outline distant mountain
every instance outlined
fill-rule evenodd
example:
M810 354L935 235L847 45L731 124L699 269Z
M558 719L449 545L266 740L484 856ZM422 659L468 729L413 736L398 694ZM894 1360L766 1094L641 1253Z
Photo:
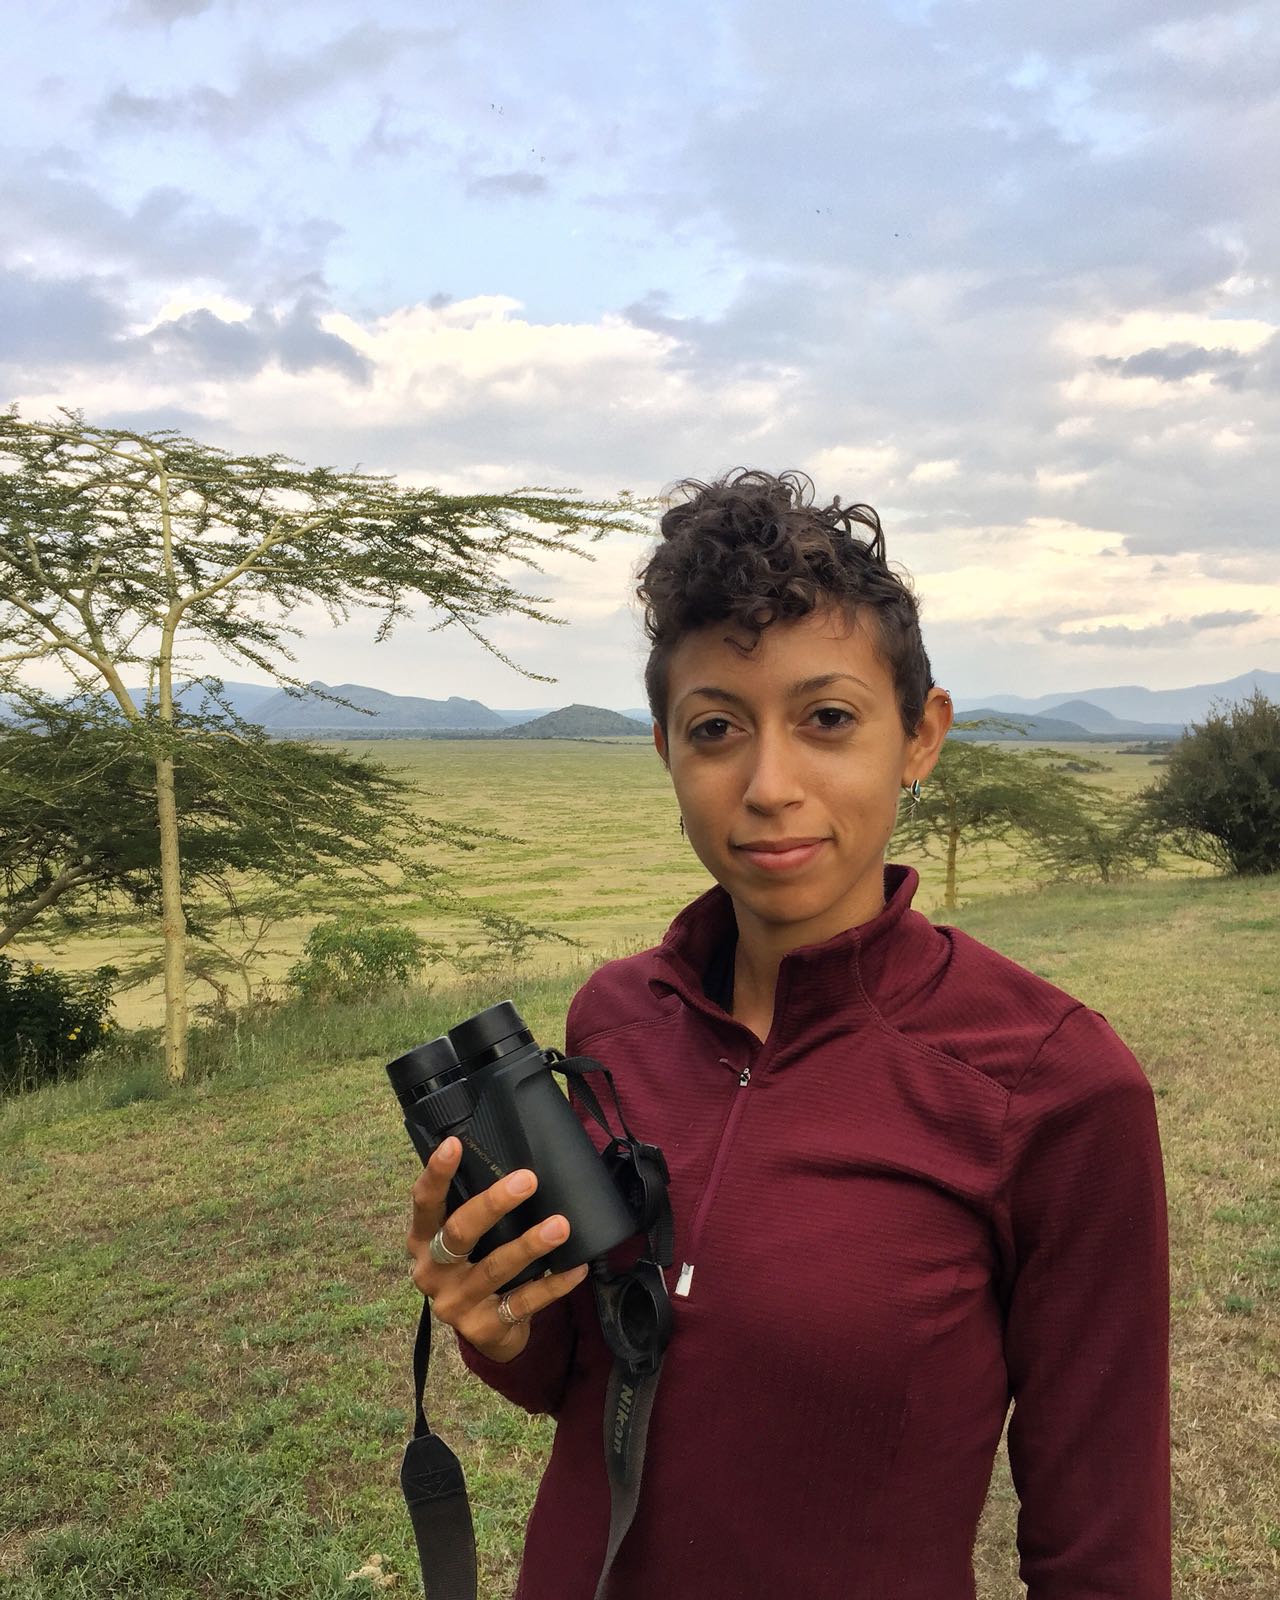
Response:
M502 729L507 725L501 717L479 701L453 696L444 701L397 695L359 685L343 684L328 691L351 702L354 709L317 696L298 697L279 690L253 710L253 719L273 733L322 732L350 732L358 734L393 730L404 731ZM310 687L324 690L329 687L316 679Z
M1000 710L987 706L957 712L957 721L966 722L984 719L995 719L1007 726L973 729L957 729L950 736L962 740L1021 740L1027 737L1044 740L1085 740L1098 737L1078 722L1042 716L1032 716Z
M1144 737L1179 738L1183 732L1183 725L1179 723L1157 724L1117 718L1107 711L1086 701L1076 699L1046 709L1046 714L1074 722L1091 732L1107 737L1140 736Z
M513 739L593 738L642 735L649 732L649 726L612 710L580 704L573 704L526 723L505 729L498 737Z
M256 721L256 709L280 692L277 685L229 681L224 681L221 699L228 704L235 715L246 721ZM195 712L205 703L213 710L207 691L202 686L186 683L175 688L175 700L182 709ZM147 691L140 685L129 689L129 693L138 701L145 699Z
M1203 720L1215 702L1232 703L1248 697L1256 687L1272 700L1280 700L1280 672L1257 669L1222 682L1165 690L1151 690L1135 685L1055 693L1032 698L1003 694L987 696L980 701L972 698L957 700L957 711L966 716L971 708L979 705L1030 714L1060 708L1065 701L1082 700L1121 719L1134 719L1145 723L1176 724L1180 729L1190 722Z

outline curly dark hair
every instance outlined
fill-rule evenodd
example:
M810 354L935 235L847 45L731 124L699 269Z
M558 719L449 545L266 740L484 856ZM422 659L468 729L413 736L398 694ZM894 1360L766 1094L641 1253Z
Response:
M920 633L917 602L907 577L889 568L879 515L866 504L816 506L812 482L804 473L739 469L709 484L687 479L668 490L669 507L660 520L661 540L642 569L637 593L645 608L645 627L652 644L644 676L651 715L666 730L669 657L685 633L721 620L758 638L770 623L803 617L830 602L873 617L878 652L892 671L902 724L909 736L918 729L933 678Z

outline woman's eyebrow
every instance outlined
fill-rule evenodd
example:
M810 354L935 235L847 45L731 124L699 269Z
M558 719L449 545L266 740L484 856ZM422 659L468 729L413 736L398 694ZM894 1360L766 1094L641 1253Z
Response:
M683 705L686 700L700 696L720 701L727 701L737 705L745 705L746 701L740 696L727 689L712 685L704 685L690 690L677 702L677 706Z
M800 680L790 686L786 692L789 698L819 691L841 681L846 681L857 685L868 692L873 692L869 684L852 674L835 672ZM712 685L702 685L689 690L676 705L682 706L685 701L699 696L744 707L749 703L744 697L723 687Z
M871 686L861 679L850 673L835 672L802 680L792 685L788 693L793 696L818 691L840 681L851 682L872 693Z

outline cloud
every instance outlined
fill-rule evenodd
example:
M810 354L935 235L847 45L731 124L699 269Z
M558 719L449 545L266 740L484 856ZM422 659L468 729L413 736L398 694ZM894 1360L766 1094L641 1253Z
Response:
M272 364L288 374L303 375L326 369L357 385L367 383L373 367L367 357L323 324L329 311L320 295L311 289L277 305L240 306L225 297L213 296L214 306L177 300L164 308L151 326L140 328L124 307L125 290L120 281L84 276L48 281L17 270L0 270L0 370L10 382L33 364L84 375L107 368L130 375L132 386L146 386L155 404L157 385L173 392L168 407L182 409L182 386L194 380L205 384L246 380Z
M167 24L196 17L212 9L217 0L131 0L124 13L126 20L143 24L150 23Z
M244 319L228 319L202 307L158 323L145 337L150 350L162 361L177 356L185 366L205 377L243 378L255 374L274 361L287 373L301 374L327 368L358 384L368 383L372 370L372 363L347 341L320 325L324 308L314 295L304 295L284 311L260 306Z
M100 281L87 276L59 279L41 278L19 269L0 269L0 365L22 362L88 362L111 359L119 354L119 342L126 333L126 323L119 304Z
M526 197L547 192L549 188L548 180L540 174L513 171L474 177L467 181L467 193L474 196Z
M1160 623L1134 626L1124 624L1104 625L1088 629L1073 630L1057 629L1045 630L1045 638L1072 645L1100 645L1147 649L1191 642L1207 631L1237 627L1265 620L1260 612L1240 610L1206 613L1184 618L1167 618Z
M1148 349L1128 357L1098 357L1096 363L1097 368L1127 378L1151 377L1165 383L1175 383L1206 373L1217 373L1240 370L1241 358L1237 351L1225 348L1210 349L1184 344Z
M33 405L66 398L102 418L190 416L194 436L499 489L521 480L643 490L739 464L808 467L819 490L870 500L884 515L891 555L917 570L945 651L986 674L986 661L1074 664L1088 638L1091 667L1178 673L1194 618L1255 613L1272 620L1200 628L1196 655L1260 649L1278 630L1274 463L1280 424L1280 333L1275 309L1280 228L1272 181L1280 23L1262 7L1177 0L1082 0L1066 14L1023 5L846 7L799 0L785 30L763 0L691 10L675 56L651 6L575 13L565 2L471 8L450 40L391 47L409 7L373 8L362 27L334 0L277 13L239 6L158 40L131 38L87 75L72 66L50 112L79 161L13 152L0 200L9 320L5 385ZM848 94L813 93L817 55L857 65ZM520 245L511 246L512 205L523 201ZM95 108L110 139L89 140Z
M20 163L8 163L9 175L0 181L0 252L12 261L40 262L49 276L70 265L86 270L131 269L193 277L233 276L257 257L263 239L257 224L207 205L191 191L168 185L149 187L133 205L115 203L84 177L70 174L61 152L49 151Z
M99 134L124 136L142 131L197 130L222 139L248 137L294 108L333 94L343 87L373 80L412 53L439 47L454 37L455 29L385 28L374 22L361 22L306 53L272 57L252 52L233 87L228 90L201 82L172 94L141 94L121 85L99 102L93 121Z

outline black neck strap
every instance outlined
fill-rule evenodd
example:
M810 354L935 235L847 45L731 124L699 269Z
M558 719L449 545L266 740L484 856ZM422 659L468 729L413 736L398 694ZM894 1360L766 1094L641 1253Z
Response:
M667 1186L670 1177L660 1148L637 1141L625 1121L611 1074L598 1061L546 1051L549 1066L565 1075L570 1091L611 1140L602 1155L648 1243L649 1254L628 1271L613 1275L603 1260L591 1263L592 1284L603 1335L615 1359L605 1402L604 1442L611 1501L609 1540L594 1600L604 1600L612 1567L637 1507L648 1425L673 1317L661 1270L672 1262L674 1227ZM415 1422L401 1467L401 1485L415 1535L426 1600L477 1600L477 1568L474 1530L462 1468L455 1454L431 1429L424 1411L424 1391L429 1370L432 1316L429 1302L424 1299L414 1347ZM614 1135L586 1075L604 1074L623 1133Z

